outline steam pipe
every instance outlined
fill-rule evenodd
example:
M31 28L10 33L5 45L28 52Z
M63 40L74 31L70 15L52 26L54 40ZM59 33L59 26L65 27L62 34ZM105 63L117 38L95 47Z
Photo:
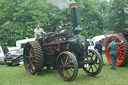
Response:
M72 17L73 24L73 28L74 30L76 26L77 28L79 23L78 22L78 18L77 9L78 5L75 3L74 3L70 5Z
M79 32L83 29L79 28L78 18L77 9L78 5L76 3L72 3L71 5L70 3L71 12L72 16L73 28L75 35L79 34Z

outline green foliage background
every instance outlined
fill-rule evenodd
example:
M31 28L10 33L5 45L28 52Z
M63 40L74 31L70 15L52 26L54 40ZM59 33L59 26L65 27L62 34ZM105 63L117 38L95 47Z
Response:
M72 26L72 20L70 8L68 9L61 10L57 7L56 6L52 6L48 1L49 0L0 0L0 45L4 45L11 46L15 45L16 40L25 39L26 37L30 38L34 37L34 33L33 31L37 24L39 24L41 28L43 28L45 32L50 32L52 28L56 26L61 25L61 22L65 22L65 21ZM87 38L98 35L103 34L103 32L108 30L112 30L116 32L120 32L124 29L128 27L128 14L124 11L124 7L128 8L128 0L82 0L75 0L75 1L79 6L78 8L79 24L83 29L84 30L80 33Z

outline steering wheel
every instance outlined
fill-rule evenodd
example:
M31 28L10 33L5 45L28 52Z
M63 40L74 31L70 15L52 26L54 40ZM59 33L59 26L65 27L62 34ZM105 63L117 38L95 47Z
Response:
M52 32L59 33L60 31L60 30L59 26L57 26L53 28L52 31Z

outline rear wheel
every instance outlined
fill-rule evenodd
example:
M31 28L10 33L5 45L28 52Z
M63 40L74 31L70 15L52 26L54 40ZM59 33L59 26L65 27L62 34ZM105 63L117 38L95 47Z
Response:
M90 76L94 76L100 73L102 69L103 65L103 62L100 54L95 50L90 49L88 50L89 52L87 56L85 56L84 61L85 62L87 63L85 65L84 63L84 68L83 69L86 74Z
M67 81L71 81L75 79L77 75L78 71L78 64L76 58L71 52L66 51L61 53L60 54L58 57L57 63L57 67L59 74L63 80Z
M24 50L23 56L25 68L28 74L33 74L33 75L39 72L41 72L42 68L43 68L44 62L43 52L41 47L39 43L35 41L30 42L26 43Z
M119 66L123 66L127 64L128 62L128 43L126 39L122 36L118 35L113 35L115 36L112 36L108 39L106 43L105 50L106 56L110 64L112 64L110 57L110 52L111 51L107 50L108 46L111 41L112 38L116 38L116 42L121 42L121 40L125 41L123 43L123 45L122 43L119 47L118 45L117 52L117 57L116 64L114 65Z

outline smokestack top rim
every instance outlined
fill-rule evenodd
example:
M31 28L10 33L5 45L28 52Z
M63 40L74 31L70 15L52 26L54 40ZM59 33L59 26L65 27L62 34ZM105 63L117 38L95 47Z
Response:
M77 8L78 6L79 5L75 3L71 3L70 6L70 8Z

